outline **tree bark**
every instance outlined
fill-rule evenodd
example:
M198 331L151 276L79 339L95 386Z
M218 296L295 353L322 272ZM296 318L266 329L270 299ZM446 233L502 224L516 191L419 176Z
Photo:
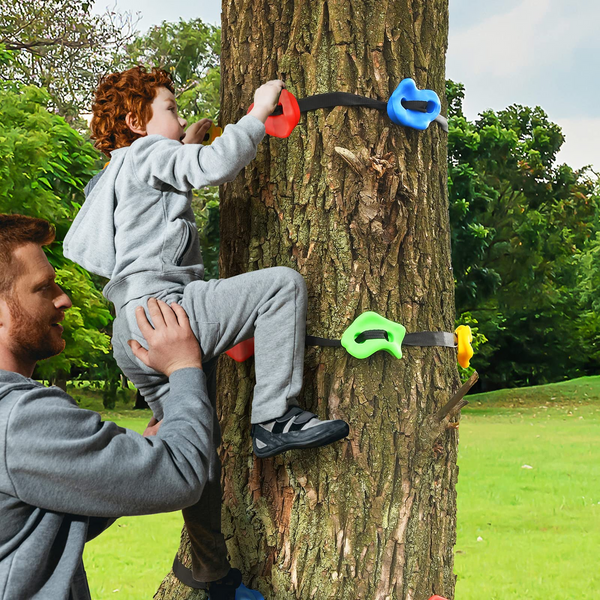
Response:
M223 356L219 374L219 402L223 432L224 502L223 525L233 565L243 570L245 583L269 599L366 600L425 600L435 593L452 599L454 592L453 557L456 523L457 431L434 417L460 386L454 349L405 347L400 361L382 352L362 361L352 358L343 349L321 348L307 350L302 406L324 418L342 418L350 423L350 438L325 448L290 452L272 459L258 459L252 455L249 418L253 382L252 360L240 365ZM267 138L260 146L257 157L234 181L221 188L221 273L223 277L279 265L291 266L305 276L309 294L307 329L311 335L339 338L356 316L369 309L406 326L408 332L454 330L454 283L450 259L450 231L448 211L446 135L435 122L425 132L393 125L385 113L365 108L338 107L306 113L288 139ZM246 111L258 85L278 77L297 98L340 90L387 101L402 78L412 77L420 88L435 89L444 104L448 0L399 0L394 2L366 0L292 1L224 0L222 18L222 124L236 122ZM166 598L203 598L177 585Z

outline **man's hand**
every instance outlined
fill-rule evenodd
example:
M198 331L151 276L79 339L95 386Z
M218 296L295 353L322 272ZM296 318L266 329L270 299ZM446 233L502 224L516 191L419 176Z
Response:
M255 91L254 98L254 106L249 114L260 120L264 123L278 105L280 93L285 87L283 80L271 80L264 84Z
M190 125L185 132L185 136L182 141L183 144L201 144L203 141L212 124L211 120L204 118L197 122Z
M160 427L163 421L157 421L155 417L152 417L147 426L143 434L144 437L153 436L157 434Z
M175 371L184 368L202 368L202 359L200 346L190 326L188 317L184 309L174 302L170 305L151 297L148 301L148 308L154 327L150 323L142 306L136 308L136 319L141 332L148 343L148 349L143 348L136 340L127 340L134 355L150 368L163 373L168 377Z

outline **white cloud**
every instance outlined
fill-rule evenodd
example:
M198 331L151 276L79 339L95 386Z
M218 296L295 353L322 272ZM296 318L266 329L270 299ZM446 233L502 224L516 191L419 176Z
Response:
M533 38L550 6L550 0L526 0L518 6L506 13L492 16L469 28L450 34L449 41L449 61L460 65L460 70L476 75L484 74L503 77L514 75L516 69L521 70L535 63L536 56L532 51Z
M564 118L552 119L560 125L566 138L566 141L560 151L557 158L558 163L565 163L574 168L580 168L586 165L591 164L595 171L600 172L600 145L597 140L600 140L600 118L590 119Z
M450 69L473 75L484 75L509 79L511 81L526 79L534 73L549 66L566 66L573 59L574 51L583 45L598 48L597 24L600 17L600 3L581 4L575 1L569 9L562 0L523 0L519 5L502 14L493 15L467 28L454 27L450 30L448 60ZM590 56L590 63L596 62Z
M121 12L131 11L135 14L139 12L141 19L138 24L138 30L144 32L153 25L159 24L163 21L176 22L180 19L189 20L195 18L201 18L204 22L219 25L221 18L221 3L210 0L170 0L166 3L162 0L95 0L92 10L97 14L104 13L107 9L112 10L116 9Z
M450 0L450 16L451 22L447 63L447 77L465 83L466 94L463 108L467 117L472 120L486 108L501 110L512 104L543 107L551 119L562 127L567 139L557 160L576 168L589 164L600 166L600 120L595 118L596 112L593 101L600 93L600 79L594 77L600 52L600 36L596 28L600 18L600 2L585 0L521 0L512 2L501 12L498 4L490 4L485 14L479 0ZM453 21L452 2L457 2L457 13L463 20ZM475 10L478 18L465 19L464 15L475 15Z

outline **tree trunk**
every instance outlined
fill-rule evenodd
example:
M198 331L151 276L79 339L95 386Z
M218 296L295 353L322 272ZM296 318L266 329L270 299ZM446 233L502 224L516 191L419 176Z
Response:
M366 600L427 600L434 592L451 599L454 593L453 556L456 523L457 431L438 424L431 416L449 400L459 383L454 349L405 347L401 361L381 352L365 360L354 359L342 349L322 348L307 350L302 406L324 418L342 418L350 423L350 438L325 448L290 452L272 459L257 459L251 452L249 417L253 382L252 360L240 365L223 356L219 376L219 402L223 430L224 502L223 525L233 566L242 569L246 584L261 591L267 599ZM370 309L405 325L408 332L454 330L454 284L450 258L450 229L448 216L446 135L435 122L425 132L393 125L385 113L373 109L339 107L305 113L289 139L268 138L260 145L257 157L235 180L221 189L221 276L281 265L292 267L304 275L310 295L306 330L313 335L338 338L358 315ZM399 0L393 3L368 0L291 1L224 0L222 18L222 124L236 122L247 111L256 88L269 79L282 78L296 98L340 90L386 101L403 77L412 77L420 88L434 89L444 102L448 0ZM175 584L166 598L203 598Z

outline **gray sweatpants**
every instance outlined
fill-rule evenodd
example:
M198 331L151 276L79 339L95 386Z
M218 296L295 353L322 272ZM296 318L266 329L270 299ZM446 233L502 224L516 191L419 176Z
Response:
M176 302L182 305L189 317L191 326L201 345L204 360L210 360L246 339L255 337L255 367L256 381L252 405L251 423L259 423L282 416L294 404L302 385L306 320L307 291L303 276L288 267L275 267L248 273L227 279L191 282L180 291L141 297L127 303L119 309L113 327L113 346L114 356L119 366L145 398L157 419L162 419L162 403L168 394L169 382L164 375L149 368L133 355L126 341L133 338L146 347L135 317L135 309L141 305L146 308L149 297L156 297L168 303Z
M151 295L168 303L175 301L183 306L202 349L204 367L207 373L209 396L214 407L216 395L214 372L218 355L244 340L255 337L255 384L251 421L257 423L280 417L295 403L302 385L306 320L307 293L304 278L293 269L276 267L221 280L195 281L187 285L181 292ZM192 569L195 580L206 582L222 578L229 570L226 544L221 531L221 512L222 494L220 480L221 467L217 451L221 436L215 409L213 445L209 459L209 476L199 503L182 511L192 548ZM113 328L113 352L118 365L143 395L158 420L162 419L162 403L168 401L169 383L165 376L149 368L135 357L127 344L127 339L136 339L146 347L135 317L135 308L140 305L147 307L148 295L129 302L118 309Z

